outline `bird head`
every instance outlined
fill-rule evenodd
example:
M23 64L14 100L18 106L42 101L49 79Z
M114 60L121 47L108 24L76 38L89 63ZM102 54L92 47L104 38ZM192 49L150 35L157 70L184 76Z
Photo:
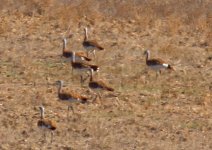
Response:
M146 55L150 53L150 49L149 51L148 49L144 51L144 55Z
M43 105L39 106L40 111L43 112L44 111L44 107L42 106Z
M60 80L59 80L54 83L57 85L63 85L64 81Z

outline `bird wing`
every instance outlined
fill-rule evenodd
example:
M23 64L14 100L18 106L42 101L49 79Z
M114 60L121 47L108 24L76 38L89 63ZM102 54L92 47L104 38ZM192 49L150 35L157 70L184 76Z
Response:
M75 98L82 99L80 100L88 99L86 96L82 95L77 92L72 90L71 92L70 92L73 97Z
M97 65L91 64L87 62L82 62L82 65L93 69L95 71L97 71L99 67Z
M79 51L75 53L76 55L81 56L86 56L87 55L86 52L82 51Z
M68 100L72 99L86 101L88 98L87 97L82 95L78 93L73 90L69 90L71 91L64 91L60 93L60 98L63 100Z
M37 125L41 127L43 127L53 130L57 129L56 128L56 123L54 121L46 119L42 119L38 121Z
M93 40L92 41L88 40L90 41L86 41L85 40L84 45L88 46L92 46L97 48L101 50L104 50L104 48L97 43L97 42Z
M97 81L93 81L89 83L91 84L96 88L100 88L105 89L110 91L114 91L114 89L112 88L103 81L101 80Z
M149 61L148 59L148 64L151 65L159 65L166 64L166 62L161 59L150 59Z
M63 51L63 56L66 57L71 57L72 56L72 52L70 51Z
M72 61L72 66L73 68L86 69L87 67L87 69L91 68L95 71L99 71L99 67L96 65L94 65L84 61L85 62L75 62L73 63Z
M90 61L91 61L91 58L87 57L87 54L83 51L79 51L81 52L77 52L76 55L76 56L85 58L85 60Z

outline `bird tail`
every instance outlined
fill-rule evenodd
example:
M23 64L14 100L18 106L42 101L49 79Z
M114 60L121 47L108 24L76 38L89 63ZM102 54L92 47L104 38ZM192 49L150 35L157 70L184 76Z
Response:
M98 46L99 51L100 50L104 50L104 48L100 46Z
M83 97L85 98L82 98L80 102L83 104L87 103L88 102L87 99L88 101L87 97Z
M107 90L110 91L114 91L114 89L110 87L106 87Z
M168 69L172 70L176 70L170 65L168 65Z
M95 71L98 72L99 71L99 67L95 65L91 65L90 67Z
M87 61L91 61L92 59L88 57L84 57L85 60Z
M50 126L52 127L49 129L54 130L57 128L55 126Z

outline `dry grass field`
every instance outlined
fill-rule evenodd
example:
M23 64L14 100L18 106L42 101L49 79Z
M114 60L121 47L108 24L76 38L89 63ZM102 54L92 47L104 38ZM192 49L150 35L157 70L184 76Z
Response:
M133 0L129 1L121 0L46 0L42 1L36 0L21 0L17 1L9 0L1 0L0 13L0 113L0 150L36 150L40 149L67 150L208 150L212 149L212 22L212 0ZM70 30L73 34L72 38L68 40L68 48L75 51L83 50L82 43L84 36L83 27L88 27L90 39L96 39L106 50L97 53L97 59L93 62L100 66L99 78L104 80L115 88L115 92L104 92L102 104L92 102L93 93L89 91L86 83L81 88L78 75L72 76L70 62L61 56L62 52L62 39ZM77 91L90 97L88 104L73 104L76 114L67 117L67 104L57 98L57 87L53 84L58 80L64 80L66 87ZM175 70L171 72L164 70L156 80L156 73L148 68L145 63L145 58L143 54L146 49L151 49L151 57L162 58L174 66ZM38 107L42 104L46 111L45 117L57 121L57 129L54 133L54 140L50 144L50 132L47 132L47 142L43 137L43 131L37 127L37 122L40 118Z

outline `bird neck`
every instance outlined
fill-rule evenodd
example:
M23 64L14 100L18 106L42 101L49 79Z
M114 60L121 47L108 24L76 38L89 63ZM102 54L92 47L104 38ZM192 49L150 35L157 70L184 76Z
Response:
M85 34L84 39L84 41L87 41L88 40L88 36L87 29L84 29Z
M66 39L63 39L63 52L65 52L66 48L66 43L67 43Z
M58 96L60 94L63 84L61 81L58 88Z
M91 68L90 80L91 81L93 81L93 70Z
M41 119L44 119L44 109L41 109Z
M150 53L148 51L146 54L146 63L150 58Z

